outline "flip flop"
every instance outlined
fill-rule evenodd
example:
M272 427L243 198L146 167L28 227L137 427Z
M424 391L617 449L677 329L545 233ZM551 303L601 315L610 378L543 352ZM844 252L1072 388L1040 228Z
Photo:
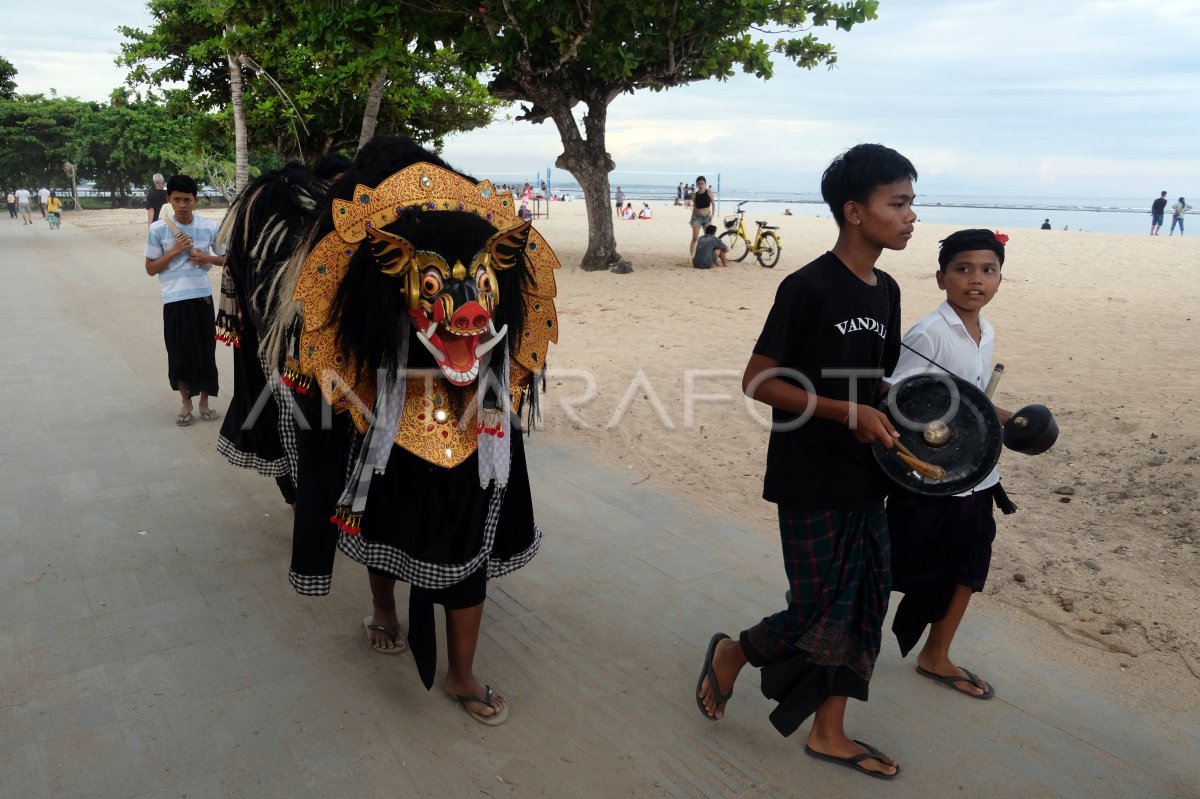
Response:
M866 768L862 764L863 760L873 759L887 765L887 756L871 745L862 741L854 740L860 745L866 748L868 752L849 757L839 757L818 752L806 744L805 749L806 754L816 759L848 767L874 778L888 780L896 779L901 772L900 766L895 763L896 772L892 775Z
M996 695L993 686L978 677L973 673L965 668L959 667L967 676L958 675L942 676L917 666L916 670L918 674L941 683L970 698L984 700L992 699ZM970 694L955 687L958 682L966 682L971 683L978 687L981 683L986 687L983 694L978 695Z
M175 425L183 427L188 426L192 423L193 419L191 412L177 414L175 421Z
M367 642L373 651L387 655L401 654L407 650L407 645L401 634L401 629L399 623L391 628L371 624L372 616L368 616L363 619L363 625L366 632ZM381 632L390 637L393 642L393 648L383 648L371 643L371 632Z
M217 420L220 416L219 412L213 409L209 409L200 411L200 415L203 420L210 421Z
M707 677L716 697L718 707L725 705L733 694L732 689L726 694L721 693L716 675L712 665L716 647L720 641L731 638L723 633L715 633L710 640L701 674L697 682L696 693L696 702L703 715L710 721L719 721L717 717L709 714L700 695L703 688L704 681Z
M489 726L497 726L504 723L508 714L508 704L497 710L493 704L494 692L490 686L485 686L486 692L484 696L468 695L458 695L447 691L448 695L455 699L471 717L480 723ZM473 710L468 706L468 702L476 702L487 706L493 709L493 713L488 715L482 714Z

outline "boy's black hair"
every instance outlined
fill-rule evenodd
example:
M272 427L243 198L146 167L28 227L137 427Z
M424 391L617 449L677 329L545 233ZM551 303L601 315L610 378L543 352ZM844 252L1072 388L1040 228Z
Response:
M198 194L198 188L197 184L193 178L187 175L178 174L172 176L167 182L166 187L166 191L168 195L175 192L190 194L194 197Z
M907 179L915 181L918 177L916 169L908 159L896 151L879 144L860 144L851 148L834 160L824 172L821 183L822 197L828 205L839 227L845 223L844 205L850 201L865 203L876 187Z
M715 225L710 224L705 227L705 233L708 235L714 235L717 229Z
M957 231L948 236L940 242L940 248L938 257L939 271L945 272L946 268L954 256L962 252L977 250L990 250L997 255L1000 265L1004 265L1005 249L1003 244L991 229L966 229Z
M316 177L329 183L332 178L347 171L354 164L349 157L337 152L329 152L317 159L314 164L313 173Z
M704 181L707 185L707 181L706 178L702 175L697 177L696 181L697 185L698 183Z

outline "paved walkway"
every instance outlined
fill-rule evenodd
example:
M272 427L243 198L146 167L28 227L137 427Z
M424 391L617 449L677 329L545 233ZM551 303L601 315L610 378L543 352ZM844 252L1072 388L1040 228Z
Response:
M504 690L514 709L507 725L493 730L474 723L439 691L425 693L408 657L380 657L365 648L360 622L370 603L362 568L341 558L330 597L315 600L294 595L286 580L291 516L271 481L227 466L214 449L218 422L175 428L176 400L166 384L157 284L141 271L140 251L123 251L71 223L60 231L1 223L0 467L0 793L8 797L547 797L1184 797L1200 796L1200 712L1155 696L1170 687L1115 682L1116 656L1085 668L1053 653L1062 640L1044 625L980 598L958 649L961 659L997 684L997 700L977 703L917 677L888 640L866 705L851 703L849 727L902 761L904 776L887 785L804 757L802 734L784 740L771 729L753 670L746 671L723 723L702 720L691 697L704 646L718 627L732 633L777 608L785 586L771 534L697 516L664 495L590 463L569 443L534 434L529 451L544 548L531 567L492 585L478 661L481 675ZM222 348L218 363L229 376L229 356Z

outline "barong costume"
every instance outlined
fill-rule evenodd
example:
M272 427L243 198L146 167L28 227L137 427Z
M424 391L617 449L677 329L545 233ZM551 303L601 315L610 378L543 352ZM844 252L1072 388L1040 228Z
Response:
M324 595L330 590L335 547L378 574L410 583L408 639L424 684L431 687L437 659L432 605L466 609L483 601L488 581L528 564L538 550L541 534L534 520L519 420L523 405L535 403L534 381L543 368L549 343L557 340L553 251L531 225L517 216L512 197L433 164L421 162L403 168L375 186L357 185L347 199L331 198L310 241L291 297L302 309L294 327L282 380L295 390L302 423L298 425L299 473L290 581L299 594ZM392 156L363 150L356 164Z
M220 230L220 239L227 249L216 323L216 338L233 348L234 391L218 438L217 449L231 464L275 478L288 502L294 502L298 455L290 392L278 381L276 365L260 360L259 344L265 318L258 289L271 283L290 256L303 226L326 187L301 165L294 163L256 179L234 202Z
M781 544L791 595L790 606L742 632L738 638L750 664L760 668L762 694L779 703L769 718L782 735L789 735L830 696L846 696L867 701L869 681L878 655L891 582L889 541L884 508L885 478L874 461L869 445L859 443L845 424L818 418L801 419L790 413L774 408L763 497L779 506ZM783 280L754 351L777 362L784 371L777 376L819 396L873 405L879 394L881 376L895 366L899 352L900 290L892 277L875 269L876 285L870 286L854 275L833 253L827 253Z
M974 489L954 496L940 497L918 495L895 486L887 501L888 525L892 541L893 589L904 594L891 625L904 656L918 643L927 626L944 618L957 585L963 585L975 592L983 590L989 570L996 525L993 516L994 503L1007 513L1016 511L1002 489L998 469L994 468ZM895 382L912 374L941 373L943 369L983 390L990 379L995 339L994 327L980 315L981 339L977 345L950 303L944 301L935 311L917 322L906 334L903 342L912 349L903 350L890 381ZM985 249L981 246L965 246L957 249Z
M186 250L177 254L157 276L162 294L164 341L168 358L168 381L172 390L177 390L180 381L187 385L190 397L201 393L217 397L219 388L218 373L215 358L215 327L211 285L208 275L209 266L195 264ZM217 241L218 227L212 220L194 215L192 222L185 224L172 220L180 233L188 235L197 250L223 255L225 250ZM176 235L161 218L148 228L145 257L152 260L160 258L175 245Z

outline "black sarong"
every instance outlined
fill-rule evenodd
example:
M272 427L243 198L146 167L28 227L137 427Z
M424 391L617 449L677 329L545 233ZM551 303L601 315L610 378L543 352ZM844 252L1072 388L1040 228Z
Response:
M996 526L993 516L993 491L985 490L966 497L930 497L895 491L889 496L887 512L892 548L893 589L905 593L897 608L892 627L903 655L907 655L920 639L926 627L943 619L957 586L962 584L975 592L982 591L988 575Z
M170 387L174 390L179 390L179 382L185 383L191 398L201 393L214 397L218 395L218 375L215 357L215 327L213 303L211 297L205 297L167 303L163 305L164 338L168 359L168 378Z

